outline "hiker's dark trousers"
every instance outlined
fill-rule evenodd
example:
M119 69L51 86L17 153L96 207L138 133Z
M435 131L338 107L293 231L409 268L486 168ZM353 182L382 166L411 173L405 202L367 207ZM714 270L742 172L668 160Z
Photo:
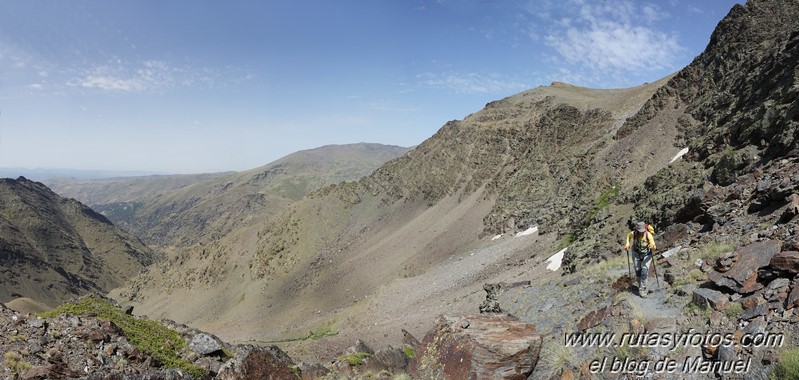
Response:
M639 251L634 249L632 252L633 259L636 275L638 279L639 285L646 288L647 280L649 269L650 264L652 260L652 255L651 250L647 249L643 251Z

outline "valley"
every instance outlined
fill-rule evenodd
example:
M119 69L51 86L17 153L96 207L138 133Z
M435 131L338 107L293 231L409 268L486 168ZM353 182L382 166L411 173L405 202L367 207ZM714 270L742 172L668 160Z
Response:
M716 28L705 51L684 69L656 81L627 89L592 89L556 82L497 100L460 120L448 121L433 135L413 148L368 144L339 145L298 152L259 168L237 173L48 182L62 198L42 184L22 178L0 182L0 249L5 258L3 302L18 312L41 311L86 293L100 293L133 315L176 325L188 342L207 331L238 356L198 354L188 356L212 376L246 372L246 358L270 349L278 367L309 378L482 378L498 372L497 378L530 379L616 378L620 374L592 370L594 361L609 358L749 363L744 373L692 370L657 374L663 379L768 378L785 367L799 333L799 32L799 2L755 0L733 7ZM574 333L679 333L687 331L711 331L736 336L736 345L700 344L677 350L643 346L566 346L562 337ZM649 299L638 296L622 246L631 222L640 220L655 225L658 250L651 274ZM786 344L756 346L743 341L744 333L784 336ZM496 312L479 312L487 304Z

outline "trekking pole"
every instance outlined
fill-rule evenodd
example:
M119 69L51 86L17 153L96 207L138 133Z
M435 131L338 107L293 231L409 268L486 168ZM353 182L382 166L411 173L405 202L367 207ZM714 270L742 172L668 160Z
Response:
M658 290L660 290L661 289L659 281L657 269L656 260L654 252L652 252L652 258L653 266L656 278L656 281L658 286Z
M628 269L628 277L629 283L628 290L631 290L632 288L631 266L630 263L630 256L629 249L625 249L627 255Z

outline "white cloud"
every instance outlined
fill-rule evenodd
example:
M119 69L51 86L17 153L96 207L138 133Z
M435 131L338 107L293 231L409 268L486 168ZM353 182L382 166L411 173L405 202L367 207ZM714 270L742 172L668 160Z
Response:
M114 92L161 92L181 88L204 86L209 88L218 87L219 83L228 84L238 84L256 79L257 75L243 70L230 68L222 70L205 67L198 67L174 65L168 62L160 60L147 60L136 63L129 63L116 58L106 64L81 71L81 73L68 81L68 86Z
M560 4L559 16L547 20L539 18L538 33L545 27L548 31L543 43L554 49L555 56L549 59L557 64L560 71L566 70L574 74L585 72L585 77L629 78L625 81L633 81L635 77L644 77L656 71L669 70L676 70L675 64L683 50L679 43L677 35L658 29L656 23L670 17L668 13L662 10L658 5L628 1L598 2L564 2ZM535 42L538 37L531 30L528 34ZM595 84L605 82L601 80L591 82Z
M653 68L662 69L670 65L680 50L676 36L666 34L649 28L607 21L584 28L568 28L563 35L550 35L546 40L567 62L580 64L592 68L618 70L631 70L645 71Z
M529 88L528 84L505 78L497 74L463 73L453 73L453 72L438 74L428 72L417 76L423 84L432 87L449 89L457 93L471 94L484 93L505 93L513 91L517 91Z
M108 64L92 68L70 81L69 85L93 89L98 89L107 91L126 92L156 91L168 88L174 84L173 70L166 62L150 60L137 65L131 65L119 59L112 59Z

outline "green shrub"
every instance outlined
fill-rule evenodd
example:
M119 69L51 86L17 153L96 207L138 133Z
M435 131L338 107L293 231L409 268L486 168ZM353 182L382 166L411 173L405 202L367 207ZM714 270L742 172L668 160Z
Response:
M780 380L799 379L799 348L793 348L783 351L781 354L778 361L773 370L770 377L771 380Z
M725 313L728 317L733 318L740 316L743 312L743 308L741 304L737 302L734 302L729 304L729 306L725 309Z
M734 251L737 247L734 245L727 243L713 241L700 248L697 253L697 256L705 261L710 261L710 265L718 258L720 254Z
M369 353L361 352L352 354L344 355L339 358L342 361L346 361L352 366L358 366L363 365L363 360L371 356Z
M139 318L129 315L106 300L96 296L87 296L79 299L75 302L66 303L51 311L39 315L45 318L51 318L62 314L85 315L93 315L100 319L111 321L123 330L129 341L143 352L159 360L166 368L177 368L185 371L193 376L198 377L206 375L206 371L192 364L177 354L187 348L187 344L178 332L168 328L159 322L143 318Z
M411 359L415 357L415 353L414 349L410 346L408 346L406 345L403 349L403 351L408 358Z
M23 360L23 356L19 353L15 351L9 351L4 354L4 365L14 373L19 374L23 374L32 368L31 364Z

